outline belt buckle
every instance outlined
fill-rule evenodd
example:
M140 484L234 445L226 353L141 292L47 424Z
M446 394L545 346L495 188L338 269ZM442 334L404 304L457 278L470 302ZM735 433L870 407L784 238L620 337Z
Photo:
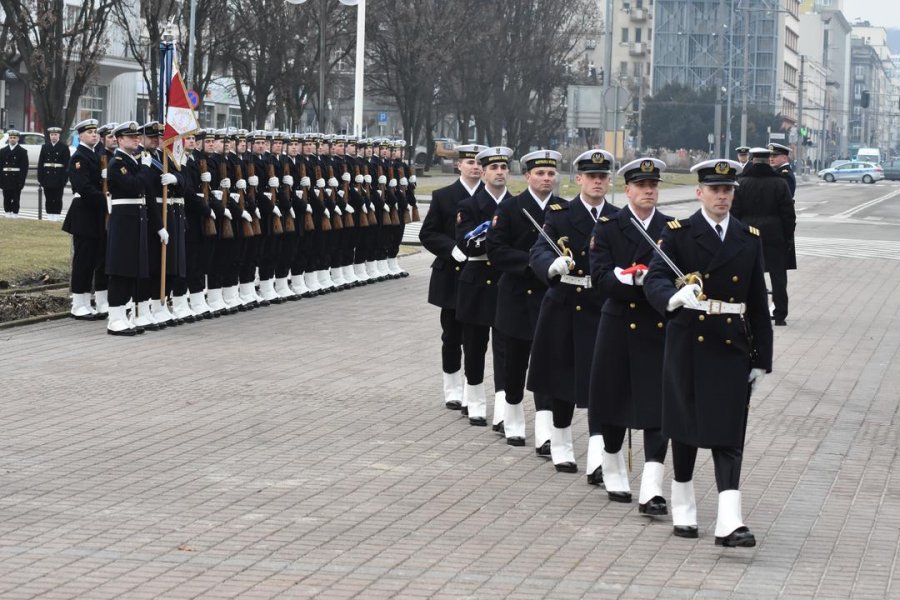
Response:
M721 314L722 306L722 301L716 300L710 300L709 305L708 314Z

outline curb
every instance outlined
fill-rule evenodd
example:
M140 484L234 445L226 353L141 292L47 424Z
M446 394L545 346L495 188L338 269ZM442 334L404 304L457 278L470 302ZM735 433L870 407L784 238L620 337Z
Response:
M34 324L49 321L57 320L68 317L70 313L67 311L64 312L52 313L44 315L39 315L31 317L0 323L0 331L26 325Z

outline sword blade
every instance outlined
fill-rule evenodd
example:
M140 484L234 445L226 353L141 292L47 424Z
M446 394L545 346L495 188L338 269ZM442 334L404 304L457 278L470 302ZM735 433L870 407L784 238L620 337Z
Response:
M521 208L522 212L533 225L534 225L538 232L545 241L547 241L551 248L556 252L559 257L562 257L563 255L562 251L558 248L556 244L546 233L543 229L530 214L525 208Z
M648 241L652 248L664 261L678 277L684 280L685 275L648 234L643 227L640 222L631 216L630 220L639 233Z

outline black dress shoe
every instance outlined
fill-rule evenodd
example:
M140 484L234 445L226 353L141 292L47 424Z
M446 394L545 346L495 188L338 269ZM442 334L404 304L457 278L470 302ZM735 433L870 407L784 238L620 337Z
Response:
M115 331L108 329L107 330L108 335L121 336L133 336L138 333L133 329L127 329L120 331Z
M655 496L645 503L639 504L639 513L651 516L656 516L667 515L668 513L666 500L660 496Z
M510 437L506 439L507 445L520 447L525 445L525 438L521 437Z
M461 410L462 406L460 401L456 400L453 400L445 402L445 406L447 409L454 410Z
M774 321L774 325L777 326L786 326L786 321L782 319L781 320L777 319Z
M551 444L548 439L542 446L535 449L536 455L544 457L551 457L551 452L550 448Z
M403 271L400 273L400 277L403 278L408 277L410 273Z
M505 430L503 421L500 422L492 425L493 432L497 432L502 435L505 435Z
M141 326L144 330L157 331L161 329L160 325L155 323L150 323L150 324L143 326Z
M214 318L218 315L214 315L212 311L208 311L206 312L201 314L200 317L201 318L209 320Z
M677 537L688 538L695 539L699 537L698 528L697 526L681 526L677 525L673 527L673 534Z
M252 309L252 307L248 305L244 305L242 304L237 307L239 312L246 312Z
M485 418L479 417L469 417L469 424L475 426L481 426L479 427L487 426L487 422Z
M98 319L102 318L97 315L93 314L78 316L70 313L71 318L76 320L91 321L100 320Z
M757 544L754 536L746 526L741 526L727 536L723 537L715 536L715 545L726 547L753 547Z
M602 467L598 466L593 472L587 475L587 483L590 485L594 485L599 486L603 484L603 478Z
M610 501L622 503L632 503L632 494L629 492L625 492L607 491L608 497Z
M555 469L559 472L570 473L578 473L577 464L573 462L568 461L562 463L554 464Z
M467 406L461 406L461 415L464 416L468 416L468 410Z

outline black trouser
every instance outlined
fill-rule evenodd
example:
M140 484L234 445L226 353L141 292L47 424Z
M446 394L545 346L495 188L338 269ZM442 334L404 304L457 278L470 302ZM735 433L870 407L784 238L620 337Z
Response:
M740 478L742 463L742 449L738 447L719 447L711 449L714 465L718 492L739 489ZM692 481L693 473L698 448L672 440L674 477L676 481L681 482Z
M105 273L105 238L96 238L77 235L73 235L73 255L71 273L71 293L90 293L92 289L92 281L96 290L105 290L107 286L107 277Z
M265 281L275 277L276 266L281 252L283 240L286 234L277 235L271 232L268 235L259 239L258 243L262 245L262 250L259 262L259 277L260 281ZM254 281L252 276L247 282L242 274L242 283L246 283Z
M506 402L513 405L520 404L524 396L524 391L532 341L509 337L505 337L505 382ZM538 405L538 394L535 394L535 404Z
M137 282L136 278L114 275L108 276L108 302L111 307L118 307L126 305L130 298L136 294L135 290Z
M772 298L774 305L773 317L777 320L785 320L788 314L787 272L783 258L775 258L769 257L766 261L766 268L769 273L772 291Z
M221 239L217 240L214 252L212 268L208 274L208 285L209 289L217 289L233 285L230 283L232 266L236 261L235 256L239 249L239 240L233 238L231 239Z
M403 233L405 226L401 221L401 225L392 225L390 228L390 232L387 249L387 258L396 258L399 252L399 248L402 242Z
M664 436L659 428L643 430L643 442L645 462L654 462L663 463L666 457L669 439ZM603 425L601 428L606 453L615 454L621 450L625 436L626 428L612 425ZM693 469L693 463L690 468Z
M300 240L299 228L302 227L302 221L297 223L298 231L292 233L286 232L281 236L280 248L276 260L274 274L276 278L287 278L291 272L291 268L294 263L295 254L297 253ZM296 275L303 271L299 271L294 273Z
M20 199L21 189L3 189L4 212L10 212L18 214L20 207Z
M54 214L56 215L61 214L63 204L62 197L63 199L64 188L45 188L43 189L46 200L45 205L47 214Z
M555 428L562 429L571 426L574 414L575 404L558 399L551 399L551 409L553 413L553 424ZM534 394L536 407L537 407L540 396L542 401L544 394ZM541 408L535 408L538 410L546 410Z
M198 240L194 240L189 238L186 241L186 256L187 282L188 288L191 293L202 293L206 286L206 276L210 269L212 264L213 255L215 248L215 238L204 236Z
M328 270L331 266L335 265L335 256L337 255L338 241L341 231L332 229L331 231L323 232L323 237L322 252L320 266L320 270Z
M243 284L255 282L258 257L260 256L260 248L264 246L268 241L268 237L264 236L254 236L241 239L241 244L240 265L238 275L238 282ZM260 263L260 270L262 274L262 266Z
M485 356L487 349L488 339L491 337L494 369L494 383L495 391L504 390L506 382L504 365L505 361L505 336L492 327L465 323L462 327L465 375L467 383L471 385L483 384L485 364Z
M309 258L312 247L313 231L306 231L298 238L298 244L291 263L291 273L294 275L300 275L306 272L311 271Z
M137 280L135 302L141 302L153 299L164 301L164 299L161 295L160 282L160 273L151 274L150 278L142 278ZM167 275L165 281L165 295L167 296L173 289L175 278L171 276Z
M455 309L447 308L442 308L440 314L440 321L442 329L442 334L441 338L442 344L442 369L444 373L456 373L461 369L463 337L463 326L456 319L456 313Z

